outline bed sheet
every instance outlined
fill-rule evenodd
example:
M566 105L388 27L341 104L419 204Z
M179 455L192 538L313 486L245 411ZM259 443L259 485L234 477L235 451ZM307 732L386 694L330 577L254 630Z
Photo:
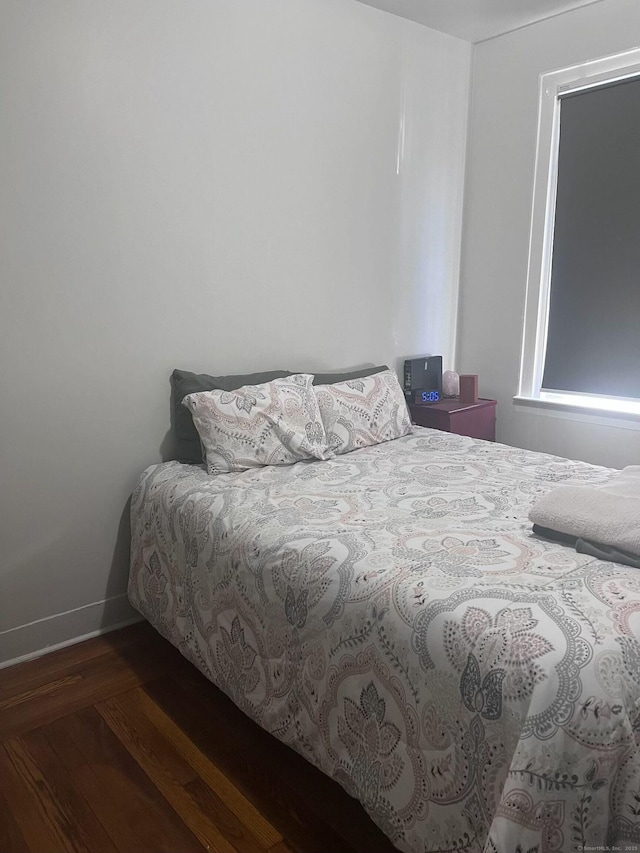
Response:
M600 845L632 849L640 842L640 571L604 562L534 536L526 516L533 500L559 483L605 483L614 472L587 464L418 427L413 435L327 460L209 477L202 468L172 462L150 467L143 474L132 500L132 551L129 593L131 604L249 716L331 776L353 795L400 850L516 853L583 850Z

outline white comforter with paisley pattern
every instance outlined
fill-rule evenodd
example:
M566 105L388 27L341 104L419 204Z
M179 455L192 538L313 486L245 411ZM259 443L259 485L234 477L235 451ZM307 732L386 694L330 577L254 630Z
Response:
M526 516L533 500L559 483L605 483L614 472L603 468L416 427L414 435L326 460L209 477L202 468L169 462L146 469L133 496L130 598L134 606L247 714L345 786L401 851L539 851L573 851L604 845L635 850L640 841L640 570L607 563L533 536Z

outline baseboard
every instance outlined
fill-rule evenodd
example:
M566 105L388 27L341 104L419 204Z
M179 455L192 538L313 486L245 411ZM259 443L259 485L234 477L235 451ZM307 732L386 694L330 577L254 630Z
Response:
M0 669L5 667L38 657L60 648L79 642L141 620L140 614L129 604L126 594L122 594L68 611L0 632Z

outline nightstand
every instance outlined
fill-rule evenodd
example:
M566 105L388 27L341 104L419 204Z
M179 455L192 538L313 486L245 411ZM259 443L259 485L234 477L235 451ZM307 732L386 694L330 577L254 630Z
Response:
M441 400L437 403L423 404L409 403L408 406L413 423L420 425L474 438L495 441L496 400L480 399L475 403L463 403L457 398Z

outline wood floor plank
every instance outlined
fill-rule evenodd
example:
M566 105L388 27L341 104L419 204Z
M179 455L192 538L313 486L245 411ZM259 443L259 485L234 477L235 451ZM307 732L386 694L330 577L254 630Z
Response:
M143 643L156 641L157 633L149 624L143 621L119 630L115 631L57 650L33 660L0 669L0 697L7 698L36 688L76 670L80 666L102 655L108 655L131 646L138 647Z
M8 853L30 853L27 843L16 821L12 809L0 789L0 851ZM9 783L3 776L4 784Z
M132 723L120 709L117 698L100 704L95 707L113 732L160 792L206 849L212 848L220 853L237 853L236 849L207 814L202 811L186 789L164 772L164 768L141 742L139 734Z
M117 849L104 828L74 785L58 759L43 731L39 729L21 737L18 742L23 743L39 770L58 806L67 817L70 828L67 833L76 845L73 849L86 850L96 853L117 853Z
M71 734L69 722L66 716L38 729L44 734L60 763L65 769L67 773L71 774L79 768L87 765L88 761L87 757L77 746Z
M226 805L216 792L211 789L202 779L199 778L185 786L186 790L202 812L207 815L238 853L266 853L267 847L253 834L249 825L241 821Z
M106 830L120 853L204 853L206 847L199 842L119 741L95 709L89 708L67 716L55 723L55 733L64 732L65 736L75 744L76 751L68 759L64 752L56 751L59 759L68 769L75 785ZM78 763L78 754L83 755L85 763Z
M21 741L14 739L0 745L0 777L3 781L3 790L14 817L32 853L91 853L76 833L69 818L63 811L49 783L44 777Z
M163 671L162 661L158 658L156 649L151 646L142 646L136 653L134 663L121 654L103 655L84 663L75 673L50 683L56 688L51 690L31 688L25 693L16 694L9 699L10 706L4 708L0 717L0 741L19 735L46 724L69 713L88 707L101 700L133 688Z
M117 699L132 721L138 721L145 719L152 723L181 754L204 782L217 794L230 811L234 814L246 825L265 848L270 847L282 839L281 835L258 810L239 790L227 776L217 768L214 764L151 698L144 688L140 688L123 695Z
M96 709L109 724L109 715L118 717L118 730L129 727L130 737L136 739L136 754L144 760L138 760L138 764L149 774L146 767L153 767L154 774L160 774L175 784L183 786L197 779L198 773L182 748L181 733L167 732L160 731L148 711L138 700L142 688L137 688L101 703L96 704ZM127 747L127 743L120 737L121 742ZM118 735L112 724L112 731Z
M294 853L293 848L289 846L287 842L283 840L269 849L268 853Z
M36 686L6 698L0 698L0 713L1 713L25 703L30 703L35 699L47 697L54 693L63 690L68 690L72 685L76 685L82 681L82 676L78 674L68 675L41 685Z

